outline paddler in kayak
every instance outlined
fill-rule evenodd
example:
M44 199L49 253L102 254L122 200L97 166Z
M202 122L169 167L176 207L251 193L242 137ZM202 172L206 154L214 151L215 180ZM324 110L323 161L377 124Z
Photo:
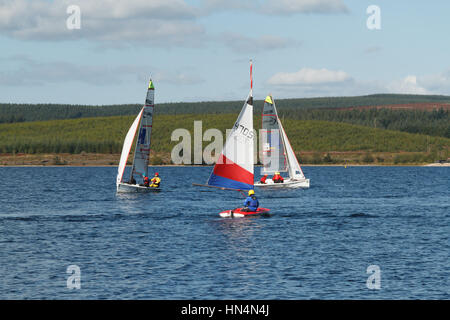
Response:
M255 194L254 190L249 190L248 193L248 197L245 199L244 204L244 208L243 208L239 211L244 212L256 212L259 206L259 202L255 195Z
M158 172L156 172L154 177L151 180L152 184L149 186L153 188L157 188L159 187L161 182L161 178L159 176Z

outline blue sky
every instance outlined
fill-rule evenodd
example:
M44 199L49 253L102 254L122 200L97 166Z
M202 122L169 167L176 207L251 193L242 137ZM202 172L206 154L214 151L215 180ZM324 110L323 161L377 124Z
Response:
M383 93L450 94L450 42L448 41L450 2L338 0L252 0L248 1L200 0L63 0L59 1L37 0L0 1L0 102L96 104L143 103L148 77L153 77L156 88L156 102L228 100L245 100L249 86L249 58L254 60L254 96L259 99L271 92L275 98L355 95ZM370 4L380 7L381 30L368 30L366 23L370 15L365 12ZM68 30L65 22L70 15L66 11L69 5L76 5L80 8L81 29Z

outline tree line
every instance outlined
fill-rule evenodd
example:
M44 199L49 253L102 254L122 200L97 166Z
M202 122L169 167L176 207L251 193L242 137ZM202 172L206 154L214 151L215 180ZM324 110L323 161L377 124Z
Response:
M58 119L73 119L77 118L131 115L137 114L143 104L101 105L78 105L56 104L16 104L0 103L0 123L8 123L26 121L40 121ZM365 106L377 106L397 104L426 103L450 103L450 96L428 95L377 94L373 95L350 97L333 97L311 98L279 99L274 96L278 110L329 109ZM215 101L193 102L156 103L155 114L215 114L239 112L243 105L244 99L236 101ZM262 111L263 100L255 99L254 104L256 112L261 109Z
M450 112L441 108L430 111L418 110L400 110L384 108L379 109L373 108L371 109L335 110L330 109L324 110L317 109L297 110L299 109L284 110L280 112L280 117L283 118L301 120L318 120L347 123L366 126L376 128L392 130L450 138Z

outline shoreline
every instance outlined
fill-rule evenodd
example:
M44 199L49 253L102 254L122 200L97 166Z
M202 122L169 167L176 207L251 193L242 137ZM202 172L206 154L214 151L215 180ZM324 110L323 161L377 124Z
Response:
M0 154L0 167L117 167L119 162L120 154L109 154L91 153L69 154L65 153L55 154L29 154L22 153L18 154ZM406 161L397 162L395 158L396 154L390 154L386 153L382 154L383 158L376 157L372 157L370 162L366 162L360 152L348 153L340 152L326 153L332 154L331 161L324 161L319 157L320 162L314 164L311 158L306 155L310 152L304 152L300 156L299 160L302 167L348 167L377 166L381 167L388 166L416 166L445 167L450 166L450 162L437 163ZM214 165L198 164L171 164L170 155L163 153L155 153L151 155L149 166L166 167L201 167ZM128 164L131 165L130 158Z
M429 163L427 164L301 164L301 167L450 167L450 163ZM46 167L50 168L67 167L94 167L117 167L117 165L99 164L92 164L78 165L74 164L58 165L37 165L29 164L19 165L15 164L9 165L1 165L0 163L0 168L4 168L37 167ZM213 167L214 163L210 165L149 165L149 167L184 167L188 168L193 167ZM257 165L254 167L261 167L261 165ZM131 167L128 164L127 167Z

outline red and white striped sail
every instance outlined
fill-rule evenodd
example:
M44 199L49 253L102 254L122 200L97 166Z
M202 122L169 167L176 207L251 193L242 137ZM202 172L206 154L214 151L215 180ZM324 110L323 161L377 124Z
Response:
M224 147L218 159L211 175L207 183L208 185L213 186L241 190L246 190L253 189L254 179L254 140L255 136L253 126L253 106L252 83L252 62L250 65L250 75L251 87L250 92L244 105L227 139Z

